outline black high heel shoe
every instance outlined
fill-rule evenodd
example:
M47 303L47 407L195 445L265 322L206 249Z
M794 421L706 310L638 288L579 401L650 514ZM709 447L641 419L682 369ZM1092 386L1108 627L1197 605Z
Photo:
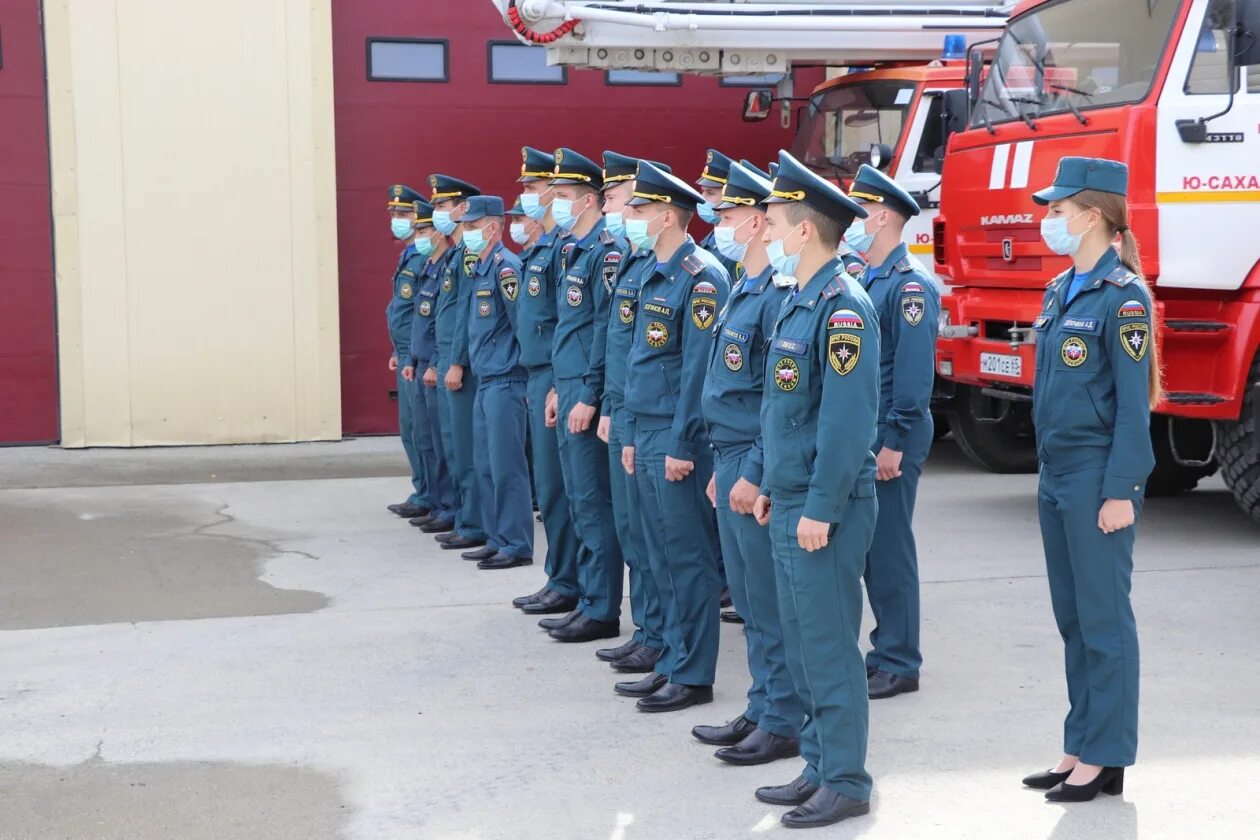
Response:
M1042 790L1050 790L1066 780L1071 775L1071 770L1061 772L1051 770L1034 774L1026 777L1022 780L1022 784L1027 787Z
M1092 781L1084 785L1071 785L1064 782L1054 789L1046 793L1045 798L1052 802L1083 802L1093 800L1100 791L1110 795L1118 795L1123 792L1124 778L1124 767L1104 767Z

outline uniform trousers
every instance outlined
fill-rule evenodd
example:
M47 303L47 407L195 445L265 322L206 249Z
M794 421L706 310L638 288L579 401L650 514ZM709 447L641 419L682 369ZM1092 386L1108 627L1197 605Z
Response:
M664 460L674 440L669 422L637 418L635 437L635 476L640 498L642 520L650 569L660 595L663 610L665 653L655 669L673 683L691 686L711 686L714 682L719 642L719 579L713 511L704 492L713 469L709 447L699 446L693 471L681 481L666 480Z
M482 514L477 480L473 463L473 418L477 379L466 371L459 391L448 391L443 384L449 364L443 363L436 366L439 379L438 394L442 412L441 430L444 448L455 488L457 509L455 520L455 533L469 539L487 539L481 521Z
M473 456L487 546L495 548L501 554L512 557L533 557L533 516L527 463L525 457L526 402L526 384L523 376L509 375L478 380L473 417Z
M418 388L419 409L423 409L433 454L422 459L425 465L426 481L429 488L429 499L432 515L438 519L453 520L456 512L455 490L441 437L440 403L437 388L426 386L421 383Z
M619 619L623 590L623 560L613 518L607 445L596 436L598 415L585 432L574 434L568 431L568 415L577 402L584 384L582 379L568 378L555 381L559 413L557 427L561 462L570 510L580 546L578 557L578 584L581 613L594 620L613 623Z
M769 530L759 525L753 516L732 511L729 502L730 492L742 475L750 447L746 445L715 448L715 464L718 531L733 605L743 619L748 666L752 681L747 695L749 704L743 716L771 734L792 739L799 737L803 714L786 661L778 601L775 570Z
M873 489L868 494L848 501L824 548L808 553L798 543L797 528L804 508L805 496L774 494L769 526L775 563L777 589L788 668L805 715L801 733L801 753L806 762L804 778L856 800L868 801L873 783L866 769L869 713L866 675L859 640L862 611L861 575L875 525L877 505Z
M417 381L408 381L402 376L401 367L395 372L400 438L410 468L413 491L407 499L408 504L432 509L424 459L426 445L431 455L433 443L431 431L423 413L417 411L417 401L420 387Z
M622 449L626 445L625 410L622 404L614 402L611 408L608 455L614 522L624 561L628 567L631 615L636 628L632 639L640 644L658 650L663 650L663 618L659 593L649 567L641 514L638 488L635 477L625 472L621 457Z
M877 481L878 514L872 544L866 558L864 579L875 622L870 635L871 650L866 657L866 667L905 677L918 678L922 661L920 646L920 587L915 540L911 524L923 464L921 459L913 459L907 454L902 461L900 477L885 481Z
M1138 720L1139 658L1137 627L1130 599L1136 525L1106 535L1098 527L1098 513L1102 504L1103 466L1055 476L1043 466L1039 484L1038 504L1053 612L1065 649L1065 663L1070 709L1064 723L1064 752L1088 764L1118 767L1133 765L1136 756Z
M547 396L553 385L552 372L549 366L530 371L527 386L527 406L533 477L536 498L547 542L545 569L548 579L547 588L565 597L575 597L578 592L577 564L578 560L578 541L569 510L560 460L558 436L554 429L545 426L545 409Z

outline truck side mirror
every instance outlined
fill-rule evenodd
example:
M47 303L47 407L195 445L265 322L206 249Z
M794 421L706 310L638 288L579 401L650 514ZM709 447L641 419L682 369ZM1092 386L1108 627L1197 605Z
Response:
M968 122L968 91L960 89L946 90L943 95L943 106L941 114L941 132L944 146L951 134L966 130Z
M984 59L980 52L974 49L970 52L967 79L967 93L970 102L978 102L980 96L982 79L984 67Z
M748 92L745 99L742 118L746 122L761 122L769 117L773 100L773 92L769 89L755 89Z
M1235 41L1235 66L1247 67L1260 65L1260 0L1237 0L1236 9L1236 19L1237 33Z

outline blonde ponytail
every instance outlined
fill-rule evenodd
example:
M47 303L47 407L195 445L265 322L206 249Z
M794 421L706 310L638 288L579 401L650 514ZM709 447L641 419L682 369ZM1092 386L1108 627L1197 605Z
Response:
M1072 202L1086 209L1093 208L1099 210L1113 239L1119 237L1119 254L1121 263L1138 278L1151 302L1151 334L1148 338L1148 350L1150 357L1148 392L1149 406L1153 409L1163 399L1162 368L1158 337L1160 333L1157 310L1141 265L1140 245L1129 227L1129 214L1127 200L1118 194L1086 190L1072 196Z

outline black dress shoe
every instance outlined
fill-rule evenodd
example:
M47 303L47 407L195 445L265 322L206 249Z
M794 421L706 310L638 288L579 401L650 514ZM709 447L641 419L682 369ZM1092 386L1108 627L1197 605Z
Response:
M461 553L461 558L470 561L478 561L487 560L495 556L498 552L494 549L489 547L484 546L480 548Z
M550 631L550 637L556 641L568 643L579 643L617 637L620 632L619 622L608 622L595 620L585 615L580 615L562 627Z
M539 627L545 630L550 631L567 625L581 615L580 611L575 607L573 610L561 616L554 618L544 618L538 622Z
M612 662L625 657L632 653L642 645L637 641L632 639L621 645L614 648L605 648L596 650L595 655L598 659L608 662Z
M737 744L752 733L756 728L756 723L742 715L720 726L698 725L692 728L691 733L695 738L703 743L716 746L731 746Z
M408 519L425 516L430 513L430 508L405 503L397 506L394 513L400 517Z
M453 531L454 527L454 521L443 519L432 519L420 527L422 532L432 534L439 534Z
M474 539L456 535L449 540L443 541L441 547L448 550L454 550L476 548L486 545L486 539Z
M1027 787L1042 790L1049 790L1055 787L1067 779L1071 775L1071 770L1062 772L1050 770L1025 777L1022 781L1022 784Z
M734 610L723 610L720 614L720 620L726 623L741 624L745 623L744 619Z
M387 504L387 510L392 513L397 514L399 509L402 507L402 504Z
M806 802L820 789L819 785L809 781L802 775L786 785L761 787L756 790L755 798L763 803L782 806L798 806Z
M612 662L611 667L614 671L625 673L648 673L653 671L655 666L662 654L661 650L640 645L637 649L626 656Z
M492 557L482 560L477 564L477 568L481 570L501 570L530 565L533 565L533 558L526 556L514 556L500 553L496 553Z
M662 688L668 683L667 676L654 673L636 681L617 682L614 686L614 692L622 696L640 698L646 698Z
M566 596L552 591L548 591L535 601L521 606L522 611L531 615L540 615L566 613L577 610L578 600L576 596Z
M1065 782L1045 794L1046 801L1055 802L1085 802L1093 800L1099 792L1117 796L1123 792L1124 780L1124 767L1104 767L1092 781L1084 785L1072 785Z
M725 609L732 607L732 600L728 586L723 586L720 593L719 600L719 604L720 608Z
M715 757L727 763L743 766L761 765L780 759L800 756L800 743L798 739L782 737L758 728L737 744L719 749L715 753Z
M551 591L545 585L542 589L530 595L516 597L512 601L513 606L519 608L523 607L528 604L536 602L543 596Z
M824 787L820 787L809 800L783 815L781 821L785 827L798 828L809 828L830 825L852 817L868 814L871 806L868 801L855 800Z
M900 694L919 691L919 679L892 674L877 669L868 679L868 699L884 699L893 697Z
M434 535L434 539L440 544L444 544L457 536L453 529L452 530Z
M422 516L409 519L409 525L416 527L422 527L435 519L434 515L431 513Z
M677 711L693 706L712 702L713 696L712 686L690 686L674 683L668 683L660 689L652 694L637 701L636 707L639 711L648 713Z

